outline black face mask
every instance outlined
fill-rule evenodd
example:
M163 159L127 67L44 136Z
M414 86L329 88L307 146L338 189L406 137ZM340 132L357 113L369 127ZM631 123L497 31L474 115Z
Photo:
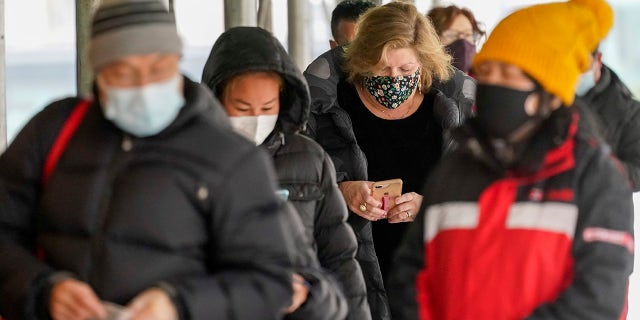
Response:
M513 134L517 130L530 121L538 119L537 115L531 116L526 113L525 108L525 102L530 95L534 94L537 90L522 91L494 85L478 84L477 87L476 100L477 112L476 119L481 129L490 137L508 140Z

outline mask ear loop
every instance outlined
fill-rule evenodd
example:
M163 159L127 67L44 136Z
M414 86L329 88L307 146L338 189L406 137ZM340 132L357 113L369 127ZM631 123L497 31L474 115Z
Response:
M541 121L543 121L548 118L552 111L551 105L552 99L552 95L545 91L541 86L536 83L536 88L534 93L539 95L538 107L535 116L537 118Z
M97 74L95 78L95 85L97 93L97 97L94 99L98 101L100 106L104 109L106 107L107 93L108 86L105 84L105 80L101 74Z
M531 116L529 120L524 123L505 139L494 139L491 143L495 153L492 157L505 169L517 162L519 157L526 148L531 137L533 137L546 119L548 118L552 111L551 106L552 96L544 90L540 84L534 78L529 77L534 83L534 87L527 98L532 95L538 95L537 108L535 114Z
M552 111L551 106L552 96L544 90L538 82L532 79L535 85L529 96L533 95L537 95L538 97L536 113L530 117L530 119L517 129L506 139L509 144L516 144L531 137L538 127L548 118Z
M531 91L530 95L538 95L538 104L536 112L529 120L524 123L503 141L502 152L501 158L506 168L507 167L516 162L528 144L528 142L536 133L542 125L545 119L547 119L551 112L550 104L551 100L551 96L540 86L536 83L535 88Z

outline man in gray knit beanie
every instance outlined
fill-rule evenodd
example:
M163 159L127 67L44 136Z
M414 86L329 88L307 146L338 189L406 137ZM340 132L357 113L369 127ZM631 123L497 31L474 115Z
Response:
M76 97L55 101L30 120L0 157L0 314L6 319L35 319L72 320L100 319L161 320L194 319L280 319L291 302L294 247L283 202L277 197L275 175L265 152L231 130L225 113L208 89L182 75L178 67L182 49L173 16L159 0L103 0L94 17L89 54L95 77L93 98Z
M123 130L137 137L145 137L159 133L175 119L184 103L182 91L182 77L178 71L178 64L182 51L182 46L177 31L174 17L159 0L103 0L93 19L91 40L89 48L89 57L95 74L99 98L106 117Z

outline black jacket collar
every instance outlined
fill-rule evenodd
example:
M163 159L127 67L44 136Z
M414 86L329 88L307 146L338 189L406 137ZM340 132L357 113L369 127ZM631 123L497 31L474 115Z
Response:
M502 153L511 151L498 146L489 139L480 129L475 119L469 119L464 126L454 130L454 138L460 144L462 152L468 153L473 157L484 163L493 170L505 174L528 175L539 171L543 166L545 161L545 157L549 151L563 144L569 137L569 129L577 120L577 114L573 108L561 107L553 112L541 125L536 134L524 145L518 147L522 148L521 154L518 161L514 164L508 166L503 160Z

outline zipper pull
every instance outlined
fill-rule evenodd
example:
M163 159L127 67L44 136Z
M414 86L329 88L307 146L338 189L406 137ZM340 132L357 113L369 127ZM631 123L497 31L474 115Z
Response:
M121 149L126 152L129 152L133 147L133 142L130 136L126 135L124 135L123 138L121 145Z

